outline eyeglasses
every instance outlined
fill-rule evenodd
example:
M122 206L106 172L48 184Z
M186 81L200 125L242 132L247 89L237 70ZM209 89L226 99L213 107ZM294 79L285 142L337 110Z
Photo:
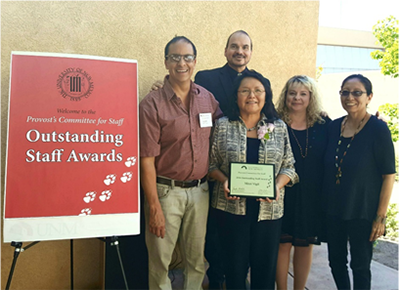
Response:
M193 62L196 58L196 56L195 55L191 55L189 54L185 55L171 54L172 55L167 55L166 58L172 61L177 63L180 62L180 61L183 56L183 60L188 63L189 63Z
M339 91L339 94L343 97L347 97L351 94L354 97L359 97L368 92L358 91L353 91L351 92L347 90L342 90L344 91Z
M247 97L248 96L253 92L256 97L257 95L257 97L262 95L265 91L266 90L257 89L254 91L253 91L249 89L244 89L240 91L238 91L238 94L243 97Z

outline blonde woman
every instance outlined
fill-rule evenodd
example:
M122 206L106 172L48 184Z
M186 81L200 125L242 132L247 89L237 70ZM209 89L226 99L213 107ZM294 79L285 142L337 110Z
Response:
M287 289L287 282L291 248L294 247L293 265L294 273L294 289L304 289L312 263L312 250L314 244L320 245L321 214L320 209L320 201L323 177L323 158L327 143L327 129L331 119L321 117L321 109L319 93L315 81L305 75L297 75L288 80L280 95L277 107L277 111L281 118L287 125L292 150L296 161L295 166L300 182L292 187L287 187L284 203L284 212L281 237L278 258L276 279L277 289Z

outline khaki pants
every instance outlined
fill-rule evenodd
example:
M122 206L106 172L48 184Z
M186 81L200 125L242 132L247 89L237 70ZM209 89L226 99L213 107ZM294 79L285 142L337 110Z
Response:
M149 232L148 220L149 214L149 210L147 200L145 204L146 234L146 243L149 255L149 287L151 290L156 289L172 289L170 280L168 276L169 265L177 242L179 240L184 268L184 289L202 289L202 283L205 275L204 258L204 246L209 202L208 191L208 183L204 182L201 186L188 188L174 187L157 183L157 189L159 198L166 222L166 233L164 239L158 238L153 234Z

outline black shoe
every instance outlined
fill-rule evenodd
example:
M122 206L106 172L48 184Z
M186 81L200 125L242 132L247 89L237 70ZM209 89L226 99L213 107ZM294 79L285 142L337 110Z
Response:
M224 281L218 280L210 280L209 283L208 289L211 290L211 289L214 290L221 290L219 289L223 290L224 288Z

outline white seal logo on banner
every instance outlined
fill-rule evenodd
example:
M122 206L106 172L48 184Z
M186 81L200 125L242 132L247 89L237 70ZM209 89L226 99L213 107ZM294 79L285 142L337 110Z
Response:
M88 98L92 92L94 88L93 82L91 76L84 70L80 68L67 68L58 76L57 83L57 87L60 93L63 98L70 98L71 101L79 101L83 98Z

